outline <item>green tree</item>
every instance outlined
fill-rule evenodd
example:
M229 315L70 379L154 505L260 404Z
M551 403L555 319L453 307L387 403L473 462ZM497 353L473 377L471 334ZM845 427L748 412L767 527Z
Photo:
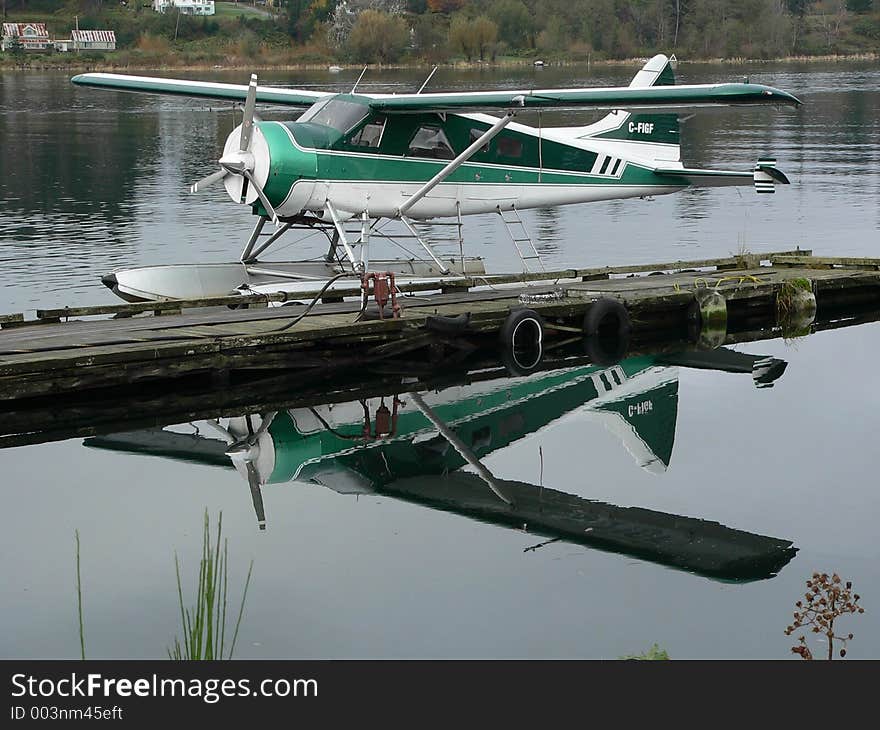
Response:
M375 10L366 10L360 13L348 39L348 48L356 60L367 62L388 63L400 58L409 41L409 31L406 23L402 17Z
M18 36L12 37L7 46L7 50L16 65L21 64L23 61L25 54L24 47Z
M563 18L558 15L552 15L547 20L543 30L538 35L536 41L536 47L543 51L558 52L564 50L568 45L570 38L569 34L570 30L567 26Z
M430 13L426 13L412 18L413 24L415 48L421 57L432 62L442 62L446 60L448 55L447 41L448 27L442 15Z
M497 26L497 34L499 39L507 43L514 48L523 48L534 45L534 39L535 29L532 17L528 9L522 0L495 0L489 8L488 16Z
M288 35L297 42L304 43L312 37L318 25L328 20L335 7L333 0L287 0L288 15L287 28Z

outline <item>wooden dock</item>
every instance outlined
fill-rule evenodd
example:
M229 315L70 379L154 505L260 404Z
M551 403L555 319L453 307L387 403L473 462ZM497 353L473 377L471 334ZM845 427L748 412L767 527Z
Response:
M513 309L527 307L538 313L546 326L546 349L583 338L584 317L599 299L615 299L627 309L635 336L721 343L735 341L737 332L754 328L756 317L785 335L786 320L813 322L815 309L880 304L880 259L819 258L806 251L790 251L694 261L665 262L635 266L559 270L538 274L499 275L448 280L444 292L425 292L429 285L406 287L400 319L359 318L359 302L321 302L303 318L304 305L266 306L284 300L283 294L38 310L35 320L16 313L0 317L0 400L8 402L46 396L58 396L104 388L136 387L147 382L205 378L214 380L254 371L292 369L306 378L343 370L377 367L439 371L479 350L498 348L498 333ZM353 289L338 294L357 295L360 291L353 281ZM794 291L796 303L788 305Z

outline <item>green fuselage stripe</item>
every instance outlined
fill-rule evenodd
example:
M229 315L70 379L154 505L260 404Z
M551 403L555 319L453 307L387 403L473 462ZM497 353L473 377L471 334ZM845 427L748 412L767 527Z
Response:
M380 147L366 148L352 143L363 127L381 119L381 115L369 115L345 135L328 127L298 122L262 123L260 127L272 150L284 150L284 154L273 154L267 193L273 201L282 201L298 178L332 182L419 183L427 181L445 167L449 161L408 156L410 141L420 128L428 126L442 129L456 153L466 148L475 136L489 128L487 123L449 114L444 122L436 113L387 117ZM479 151L445 180L449 184L523 185L664 187L675 189L684 187L680 178L658 174L639 164L625 161L617 167L616 176L590 174L597 158L597 153L557 141L543 139L515 130L504 130L483 150Z

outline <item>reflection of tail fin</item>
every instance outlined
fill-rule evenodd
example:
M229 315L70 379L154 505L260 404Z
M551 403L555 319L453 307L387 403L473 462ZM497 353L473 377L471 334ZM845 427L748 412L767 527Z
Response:
M578 129L577 138L587 137L610 142L615 147L620 146L620 155L626 157L634 156L667 163L680 162L679 131L678 114L642 113L631 113L624 110L614 110L594 124ZM661 54L650 59L631 81L630 88L645 88L655 86L671 86L675 84L673 68L675 57L669 58Z
M652 368L628 380L588 407L593 417L601 421L606 428L617 436L641 468L655 474L664 473L670 462L674 443L678 401L678 387L677 370L673 368Z

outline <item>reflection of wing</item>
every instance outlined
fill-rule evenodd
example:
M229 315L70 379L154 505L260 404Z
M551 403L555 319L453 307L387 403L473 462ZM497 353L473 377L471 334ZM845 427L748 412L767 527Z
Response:
M786 92L760 84L714 84L648 87L622 87L446 93L404 94L389 96L374 96L369 104L373 110L388 113L425 112L468 112L522 107L526 108L587 109L688 109L709 106L752 105L798 105L800 100Z
M160 429L146 429L87 438L83 442L83 446L133 453L139 453L189 462L228 467L229 459L226 455L227 443L218 439L211 439L200 435L168 431Z
M103 73L86 73L71 78L74 84L127 91L237 101L245 101L247 93L248 85L195 81ZM261 86L257 87L257 102L263 103L302 107L310 106L319 99L329 95L328 92Z
M630 555L717 579L739 581L762 580L773 576L792 559L797 551L789 540L746 532L711 521L635 507L623 507L583 498L546 487L515 481L499 480L500 487L513 499L513 508L496 498L477 475L460 471L443 476L421 476L399 480L384 486L382 494L519 530L526 526L529 534Z

